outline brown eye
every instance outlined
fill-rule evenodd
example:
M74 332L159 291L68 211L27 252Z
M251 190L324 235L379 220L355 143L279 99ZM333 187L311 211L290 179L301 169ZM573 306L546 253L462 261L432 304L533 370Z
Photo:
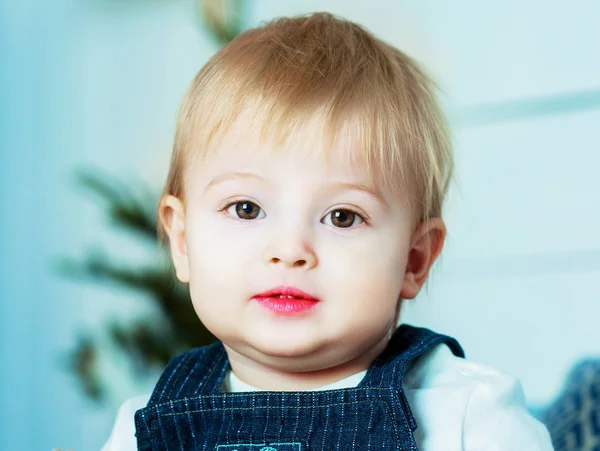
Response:
M235 206L235 212L237 216L241 219L246 220L252 220L257 218L261 210L259 206L251 202L245 201L237 202L231 206Z
M363 221L361 216L349 210L339 209L331 212L327 217L331 216L331 221L332 225L338 228L348 228L359 224Z

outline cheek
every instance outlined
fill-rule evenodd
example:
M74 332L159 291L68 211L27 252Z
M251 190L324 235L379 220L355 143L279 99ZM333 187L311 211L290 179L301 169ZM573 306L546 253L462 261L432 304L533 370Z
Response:
M346 245L340 246L332 253L338 257L338 263L345 271L353 274L360 278L361 273L370 278L389 280L397 280L401 277L406 266L409 245L406 240L397 239L390 233L381 233L364 240L357 240Z
M187 226L187 243L189 251L190 265L196 266L196 271L206 271L212 273L235 269L242 262L255 250L250 248L254 242L249 235L248 229L233 223L225 218L219 217L220 213L209 213L190 220Z
M378 241L369 243L363 246L347 247L344 252L340 251L331 253L334 257L328 261L327 267L322 271L326 274L325 287L329 290L334 290L331 295L339 295L343 299L356 299L353 303L348 302L348 307L357 310L348 313L356 314L364 311L364 305L372 306L376 304L382 309L394 309L401 290L406 263L406 252L405 246L385 244Z
M243 229L234 232L230 229L236 225L227 224L223 219L208 218L191 219L188 224L187 242L190 271L190 292L194 303L202 303L207 299L239 297L243 291L245 278L252 261L252 256L256 254L256 240L249 239Z

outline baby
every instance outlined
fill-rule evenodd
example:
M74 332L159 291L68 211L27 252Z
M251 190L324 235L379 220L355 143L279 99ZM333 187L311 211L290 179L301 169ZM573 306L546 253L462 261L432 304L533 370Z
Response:
M324 13L299 17L278 19L242 34L216 54L194 78L181 107L168 179L159 206L159 218L179 281L188 284L195 312L220 342L183 353L168 363L152 394L129 399L121 408L105 451L130 450L293 451L344 450L552 450L547 430L527 412L520 382L489 367L467 361L456 339L398 322L403 301L417 296L442 248L446 233L441 207L452 175L451 139L431 81L414 60L353 23Z

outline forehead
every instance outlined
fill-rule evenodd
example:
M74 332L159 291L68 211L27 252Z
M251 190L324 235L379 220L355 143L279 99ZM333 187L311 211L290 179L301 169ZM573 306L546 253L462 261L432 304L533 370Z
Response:
M367 168L365 157L357 141L349 131L349 127L341 127L333 136L329 135L322 121L315 119L293 127L285 135L273 136L268 133L261 135L261 127L251 121L245 121L241 118L236 121L204 151L200 150L197 160L193 167L194 178L199 177L204 178L226 171L247 169L264 170L281 170L287 174L294 173L325 177L341 179L345 181L359 181L376 189L381 189L377 179Z

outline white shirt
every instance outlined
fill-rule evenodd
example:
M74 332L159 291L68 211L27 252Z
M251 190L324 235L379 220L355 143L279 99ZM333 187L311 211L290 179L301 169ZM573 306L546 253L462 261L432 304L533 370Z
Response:
M407 372L404 379L405 393L418 427L414 434L419 450L424 451L524 451L544 451L553 449L547 429L527 411L523 390L518 380L489 367L454 356L446 345L440 344L419 359ZM120 408L110 437L102 451L137 451L134 421L134 413L147 405L150 393L128 399ZM348 378L320 388L324 390L354 387L359 384L367 371L363 371ZM228 392L259 391L237 379L230 371L224 385Z

